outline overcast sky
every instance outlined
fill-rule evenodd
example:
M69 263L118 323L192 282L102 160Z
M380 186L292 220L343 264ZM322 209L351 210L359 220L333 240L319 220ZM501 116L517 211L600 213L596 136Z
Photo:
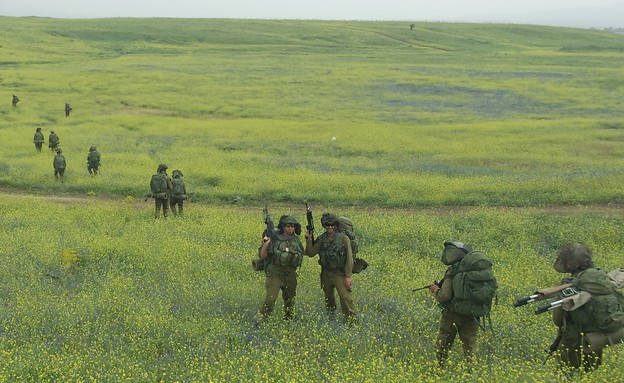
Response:
M228 18L267 19L365 20L430 21L447 21L521 23L577 27L584 28L624 27L624 0L396 0L103 0L0 0L0 16L33 16L65 18L140 17Z

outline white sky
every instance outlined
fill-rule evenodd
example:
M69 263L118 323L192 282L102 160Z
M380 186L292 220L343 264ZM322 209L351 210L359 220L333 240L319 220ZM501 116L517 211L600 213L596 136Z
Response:
M584 27L624 27L624 0L413 0L1 0L0 15L9 16L34 16L64 18L139 17L229 18L267 19L370 20L427 21L505 22Z

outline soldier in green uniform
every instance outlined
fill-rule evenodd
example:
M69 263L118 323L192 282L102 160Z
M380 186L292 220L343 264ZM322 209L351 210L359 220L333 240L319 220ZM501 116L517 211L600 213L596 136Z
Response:
M66 167L66 162L65 158L62 153L62 150L59 148L56 149L56 154L53 160L54 174L56 180L58 181L60 177L61 182L65 181L64 175Z
M12 95L12 106L15 107L16 107L18 102L20 102L20 100L17 95Z
M335 289L338 293L340 300L341 309L348 323L353 324L357 323L357 314L355 310L352 294L352 279L353 257L350 238L345 234L337 231L337 219L333 214L324 213L320 221L326 231L313 241L311 232L305 232L306 246L305 254L312 257L319 253L319 263L321 267L321 273L320 277L326 308L332 320L336 309Z
M458 264L467 254L473 250L471 245L456 241L445 241L441 260L444 264L449 266L445 272L443 279L437 284L433 284L429 287L435 298L440 304L442 308L442 313L439 326L439 331L436 343L436 354L440 367L443 367L457 335L460 337L465 358L469 363L473 363L476 356L477 338L479 326L478 320L475 316L461 314L454 311L451 302L454 296L453 289L453 279Z
M155 200L155 219L159 219L161 208L165 219L168 215L169 207L169 203L168 199L170 198L172 189L172 180L167 174L168 165L160 164L157 169L157 173L152 177L151 186L152 195Z
M284 313L285 319L291 319L293 315L297 284L297 268L301 266L303 255L303 246L298 236L301 232L301 225L291 215L285 215L280 218L276 233L272 235L265 231L262 244L259 250L259 257L265 260L265 289L266 293L265 300L261 308L254 316L255 323L259 325L272 312L280 290L284 301Z
M39 151L43 150L42 149L42 146L44 142L44 137L41 131L41 128L37 128L36 131L36 133L34 135L34 140L35 148Z
M178 213L183 216L183 208L184 200L187 199L187 193L184 181L182 180L183 175L180 170L174 170L172 173L172 192L170 200L170 207L175 217Z
M101 158L100 154L97 150L97 147L94 145L92 145L89 150L89 153L87 157L87 168L89 173L92 177L98 174L100 165Z
M562 284L570 283L575 289L592 294L590 300L578 308L566 312L561 306L552 310L553 321L559 329L561 337L558 356L561 367L565 370L570 368L578 370L582 367L585 372L592 371L601 365L604 346L621 343L624 337L624 296L617 290L606 272L593 264L591 250L584 245L577 243L560 246L554 266L555 270L561 273L570 273L571 276L563 279Z
M49 137L49 148L52 150L56 150L60 142L58 135L53 131L51 131Z

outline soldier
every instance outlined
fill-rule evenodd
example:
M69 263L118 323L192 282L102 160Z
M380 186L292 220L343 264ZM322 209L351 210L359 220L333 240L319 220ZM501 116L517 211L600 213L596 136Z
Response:
M477 337L479 327L478 318L472 315L458 313L454 308L452 301L454 296L453 285L453 279L458 269L460 261L469 253L473 251L472 246L461 242L453 241L445 241L441 260L444 264L449 266L445 272L443 279L439 283L435 283L429 286L430 291L434 294L435 299L439 302L442 308L442 313L439 326L439 331L436 343L436 354L439 366L443 367L457 335L460 337L465 358L469 363L473 363L476 356Z
M265 232L263 238L263 242L259 250L259 257L265 260L265 289L266 293L265 300L261 308L253 317L257 326L272 312L280 290L284 301L284 318L289 320L293 317L297 283L297 276L296 269L301 266L303 255L303 246L298 236L301 232L301 225L292 217L284 214L280 219L275 236Z
M174 170L172 173L172 194L170 200L170 207L175 217L178 213L176 210L176 206L178 207L180 216L183 214L183 208L184 200L187 199L187 193L184 181L182 180L183 175L180 170Z
M65 103L65 117L69 117L70 115L70 113L73 109L70 105L69 103Z
M15 107L16 107L18 102L20 102L20 100L17 95L12 95L12 106Z
M324 213L320 221L326 231L313 242L312 235L308 230L305 234L306 242L305 254L312 257L319 253L319 263L321 267L321 287L324 293L325 306L332 320L336 309L336 303L334 289L339 293L341 309L348 323L352 325L358 322L352 296L352 279L353 257L350 238L345 234L337 231L337 218L332 214Z
M553 266L558 273L571 273L571 276L563 279L563 283L571 283L574 288L591 294L590 301L571 311L565 311L561 306L552 310L553 321L560 331L560 340L558 357L562 368L572 368L577 370L582 367L586 373L599 367L602 362L603 348L611 344L621 343L624 337L624 296L618 291L605 271L593 265L591 250L584 245L577 243L561 245L558 251L557 258Z
M56 150L60 142L58 135L53 131L51 131L49 137L49 148L52 150Z
M36 133L34 135L34 140L35 148L39 151L41 152L43 143L44 143L44 137L41 131L41 128L37 128L36 131Z
M56 150L56 155L53 160L54 172L55 179L58 181L60 176L61 183L65 181L64 175L66 167L66 162L65 158L62 154L62 150L58 147Z
M94 145L90 147L88 156L87 157L87 167L89 174L93 177L99 173L100 159L101 157L95 145Z
M151 187L151 194L155 201L155 219L160 219L161 207L165 218L168 216L169 204L168 200L171 194L172 186L172 181L166 172L168 168L166 164L160 164L157 169L157 173L152 176L150 187Z

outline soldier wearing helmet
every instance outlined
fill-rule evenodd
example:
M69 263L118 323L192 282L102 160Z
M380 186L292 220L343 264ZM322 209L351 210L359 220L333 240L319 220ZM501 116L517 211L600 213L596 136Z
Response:
M100 154L97 150L97 147L94 145L92 145L89 150L89 152L87 158L87 167L89 174L93 177L99 173L100 162L101 158Z
M41 128L37 128L34 137L33 141L37 150L40 151L42 150L42 146L44 142L44 137L41 131Z
M578 243L571 243L560 246L553 266L559 273L570 273L570 277L565 277L561 283L572 285L577 291L591 294L589 301L568 311L560 307L552 309L553 321L558 328L562 340L559 344L558 360L562 369L567 371L571 368L577 370L581 368L586 372L592 371L602 364L603 347L623 342L624 338L624 296L617 290L606 272L600 268L594 266L592 251L585 245Z
M157 173L153 175L150 183L151 191L151 195L155 200L155 217L156 219L160 218L160 212L162 208L164 218L168 216L169 204L168 198L170 198L172 189L172 181L166 172L168 168L166 164L160 164L157 168Z
M65 174L66 164L66 160L62 153L62 151L60 148L56 148L56 154L53 160L54 174L55 178L58 182L59 178L61 182L65 182L64 172Z
M467 315L456 312L450 303L454 296L453 287L453 279L458 270L459 262L469 253L473 251L472 245L457 241L445 241L443 251L441 257L441 262L448 266L442 280L429 286L430 290L443 309L440 320L438 336L436 342L436 354L440 367L444 366L451 348L457 335L459 335L462 345L464 356L468 362L473 363L476 355L477 341L479 325L478 320L472 315Z
M338 292L341 309L347 321L351 325L357 323L357 315L353 301L352 292L353 255L351 241L347 235L338 231L338 219L334 214L324 213L320 221L326 231L313 241L311 232L306 232L306 254L311 257L319 253L319 263L321 267L321 287L324 293L326 308L332 320L337 307L334 290Z
M293 318L297 283L297 268L301 266L303 255L303 246L299 238L301 231L301 226L293 216L283 215L280 219L277 228L277 233L273 234L264 232L262 245L259 250L259 257L265 261L265 299L261 308L254 316L254 320L257 326L271 314L280 291L284 302L284 318L289 319Z
M53 131L51 131L49 137L49 145L48 145L51 150L56 150L60 142L58 135Z
M183 173L179 170L175 169L172 173L172 192L170 200L170 207L175 217L179 213L180 216L183 215L183 211L184 201L188 198L185 184L183 180Z

